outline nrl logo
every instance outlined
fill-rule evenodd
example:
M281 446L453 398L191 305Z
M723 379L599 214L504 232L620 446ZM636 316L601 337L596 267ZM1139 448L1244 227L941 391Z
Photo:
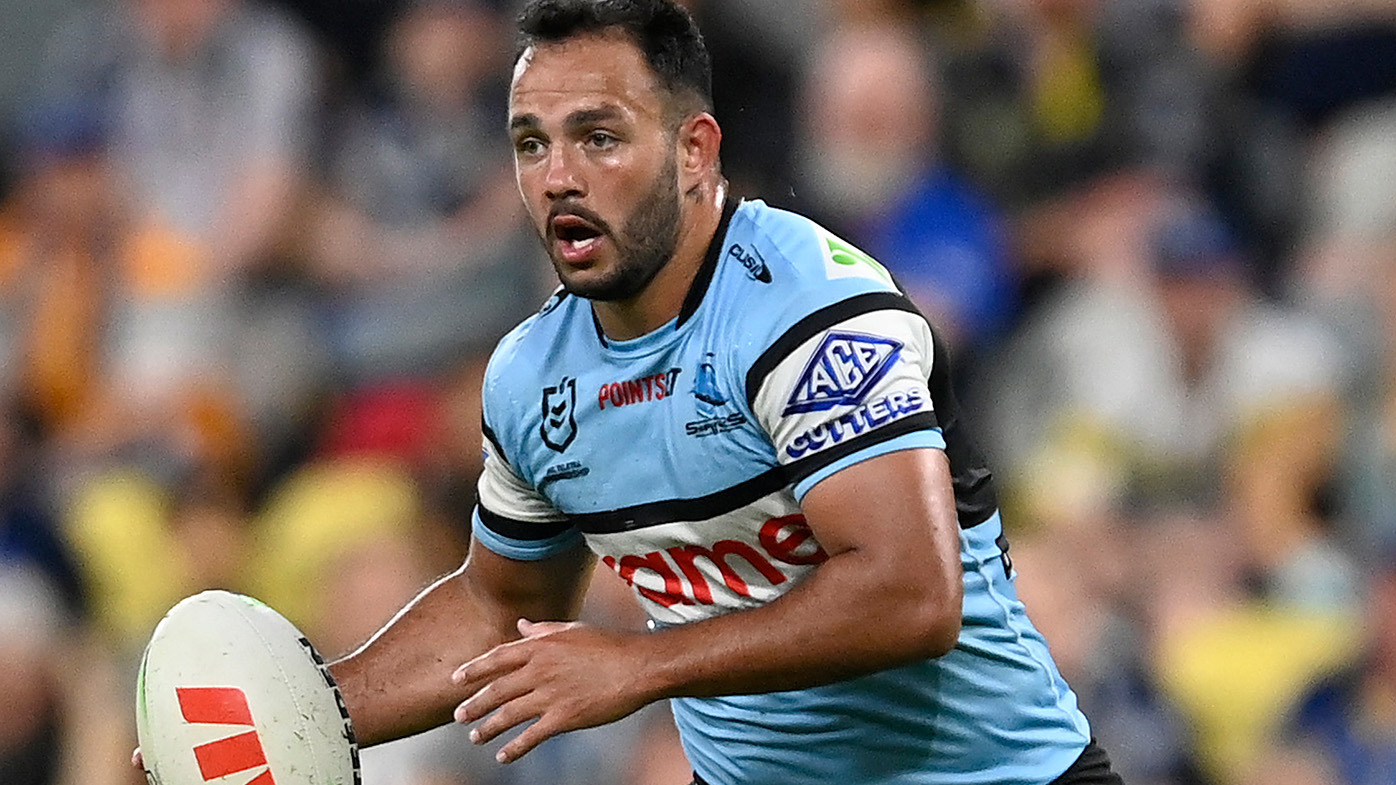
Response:
M842 405L855 405L861 403L874 386L893 366L903 344L894 339L851 332L828 332L811 357L800 377L783 413L787 415L826 410Z
M557 386L545 387L542 394L542 410L543 420L540 431L544 443L550 448L560 453L565 451L577 436L577 425L575 419L576 389L576 380L564 376Z

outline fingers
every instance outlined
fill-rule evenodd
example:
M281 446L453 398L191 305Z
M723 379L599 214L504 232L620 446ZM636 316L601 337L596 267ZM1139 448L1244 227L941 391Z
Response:
M502 644L460 666L451 676L452 681L473 694L489 682L524 665L529 660L525 644L530 640L526 638L520 640Z
M523 723L540 718L545 712L547 702L535 694L529 694L503 704L485 719L479 722L470 733L470 738L473 743L486 744L501 734Z
M502 763L509 763L518 759L546 740L568 729L557 726L549 716L545 716L526 728L514 739L502 747L496 754L496 760Z
M136 747L132 754L131 760L132 766L138 769L144 769L142 753L140 747Z
M460 704L453 714L455 721L463 723L474 722L505 704L531 692L533 687L524 679L506 677L487 684L470 698Z
M553 649L554 642L543 643L538 639L578 627L574 622L534 622L520 618L515 625L522 638L500 645L460 666L450 678L471 697L457 706L453 716L457 722L478 722L470 734L471 741L477 744L487 743L513 728L526 724L521 732L498 751L495 758L502 763L508 763L518 759L548 738L573 728L586 726L577 713L560 705L575 697L574 690L557 691L559 685L543 686L557 679L542 674L555 674L553 667L527 668L536 654Z

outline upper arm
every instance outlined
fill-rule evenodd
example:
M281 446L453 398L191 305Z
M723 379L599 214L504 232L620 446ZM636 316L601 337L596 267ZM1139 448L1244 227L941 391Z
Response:
M577 614L594 561L580 534L565 516L514 466L489 423L489 388L486 384L483 436L484 467L477 485L478 499L473 518L469 557L459 574L476 601L497 609L508 618L498 619L511 630L517 618L560 620L572 618Z
M943 451L932 449L910 449L883 454L838 471L819 482L805 495L802 506L809 527L831 558L855 551L877 565L885 579L914 588L934 598L945 598L958 616L962 589L959 532L948 461Z
M900 450L946 446L928 383L936 357L929 325L901 295L877 292L841 301L805 317L777 337L751 367L746 385L754 414L772 442L779 461L791 477L797 500L826 478L861 461Z
M477 483L477 503L472 522L473 538L472 551L488 549L501 556L520 561L542 560L575 548L582 540L581 534L516 464L521 460L517 455L511 457L505 445L514 445L514 453L520 452L516 441L506 429L502 438L491 425L494 416L503 417L503 425L510 425L508 409L496 416L490 403L493 397L509 397L495 388L488 369L482 396L483 469Z
M943 644L953 645L962 609L959 525L950 465L930 383L937 352L929 324L901 295L879 293L851 298L807 316L778 337L753 367L748 389L755 412L791 478L809 527L832 560L841 556L859 572L881 606L899 608L917 628L944 631Z

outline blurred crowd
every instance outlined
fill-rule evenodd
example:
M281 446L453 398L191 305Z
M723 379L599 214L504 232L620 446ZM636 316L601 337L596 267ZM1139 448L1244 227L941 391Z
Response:
M967 410L1000 482L1021 592L1104 744L1131 785L1372 785L1396 782L1396 0L689 0L712 49L725 170L736 193L807 213L884 262L950 341ZM350 651L428 581L463 559L480 457L478 387L487 353L556 283L519 205L504 128L515 0L88 0L32 34L36 76L0 113L0 691L0 785L134 785L134 670L155 623L176 600L210 586L255 594L288 615L330 658ZM562 737L506 768L451 727L365 752L365 785L678 785L688 774L663 705L613 726ZM637 610L610 573L598 576L586 613L597 624L638 627Z

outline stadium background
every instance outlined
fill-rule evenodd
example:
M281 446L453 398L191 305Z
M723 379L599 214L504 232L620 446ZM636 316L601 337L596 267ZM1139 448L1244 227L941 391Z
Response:
M1107 747L1132 785L1316 785L1396 782L1396 2L1378 0L693 0L714 56L726 171L737 192L808 212L884 261L952 341L967 407L1001 482L1022 594ZM478 459L477 381L490 345L549 290L547 267L517 207L503 127L511 0L1 0L0 11L0 689L0 784L131 785L133 667L154 623L176 599L211 585L255 593L297 621L329 656L352 648L431 577L460 562ZM365 754L368 785L687 782L665 710L661 706L615 726L562 738L503 770L453 727ZM601 624L638 624L618 579L601 573L587 615Z

